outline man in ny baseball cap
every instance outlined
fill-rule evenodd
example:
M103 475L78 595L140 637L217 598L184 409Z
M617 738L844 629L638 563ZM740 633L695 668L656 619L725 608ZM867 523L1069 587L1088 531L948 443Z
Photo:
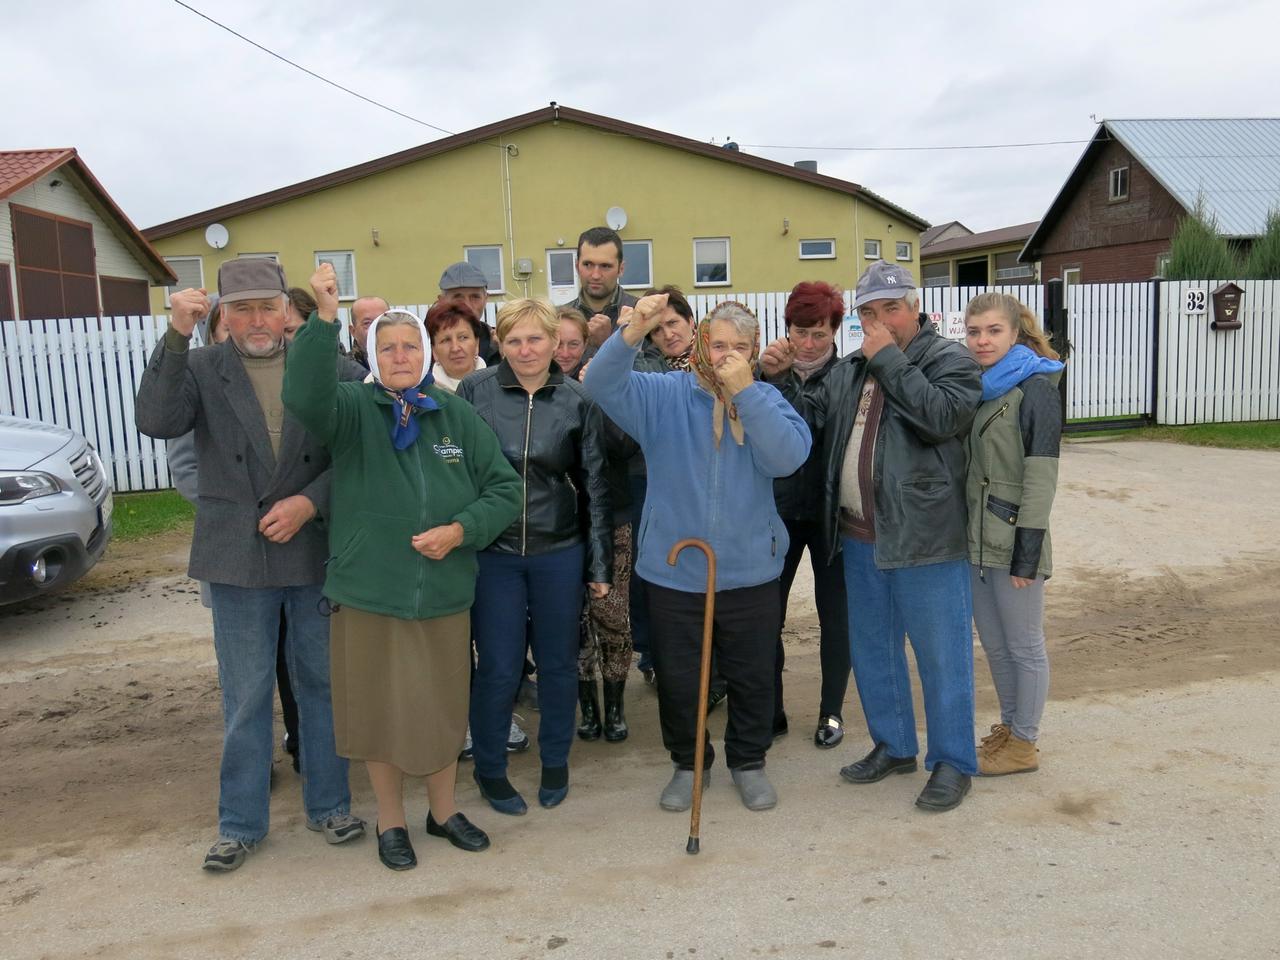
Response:
M870 265L858 280L855 292L854 310L875 299L899 299L915 295L916 285L911 272L898 265L879 260Z

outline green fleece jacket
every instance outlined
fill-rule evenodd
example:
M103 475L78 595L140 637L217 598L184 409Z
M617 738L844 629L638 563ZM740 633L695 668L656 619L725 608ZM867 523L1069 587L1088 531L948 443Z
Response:
M391 399L374 383L338 382L335 375L339 328L314 314L298 332L288 353L283 391L283 403L330 452L333 470L329 519L329 557L326 567L325 594L332 602L404 619L429 619L459 612L472 606L477 569L476 555L517 517L521 504L521 480L503 454L495 435L466 402L432 385L426 392L440 407L435 411L413 410L421 431L415 443L401 452L392 447L391 430L394 411ZM457 521L463 528L463 543L440 561L429 560L414 549L410 538L431 528Z
M968 456L966 495L968 510L968 550L970 562L984 569L1007 569L1011 575L1029 579L1039 576L1047 578L1053 573L1049 520L1056 489L1062 421L1059 395L1056 387L1057 375L1036 374L994 400L983 401L974 418L965 449Z

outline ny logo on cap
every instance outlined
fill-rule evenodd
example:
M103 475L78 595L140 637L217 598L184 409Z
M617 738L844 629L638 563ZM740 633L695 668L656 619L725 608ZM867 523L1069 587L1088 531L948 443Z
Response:
M885 277L885 282L888 284L895 284L898 282L898 278L894 276L890 275Z

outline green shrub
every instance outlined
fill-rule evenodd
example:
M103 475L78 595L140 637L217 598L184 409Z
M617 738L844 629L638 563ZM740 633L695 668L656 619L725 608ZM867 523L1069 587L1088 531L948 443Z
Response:
M1206 212L1202 198L1197 200L1195 210L1180 221L1171 241L1169 260L1164 277L1170 280L1228 280L1240 276L1242 268L1236 253L1217 230L1216 217Z
M1265 233L1255 240L1246 258L1243 269L1243 276L1250 279L1280 279L1280 210L1272 209L1267 216Z

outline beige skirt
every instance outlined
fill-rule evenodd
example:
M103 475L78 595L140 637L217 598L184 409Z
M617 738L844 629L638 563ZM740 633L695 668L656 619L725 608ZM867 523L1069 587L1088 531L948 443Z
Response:
M470 673L470 611L427 620L406 620L343 606L334 613L331 623L331 685L337 754L350 759L390 763L414 777L435 773L456 761L464 743L468 720Z

